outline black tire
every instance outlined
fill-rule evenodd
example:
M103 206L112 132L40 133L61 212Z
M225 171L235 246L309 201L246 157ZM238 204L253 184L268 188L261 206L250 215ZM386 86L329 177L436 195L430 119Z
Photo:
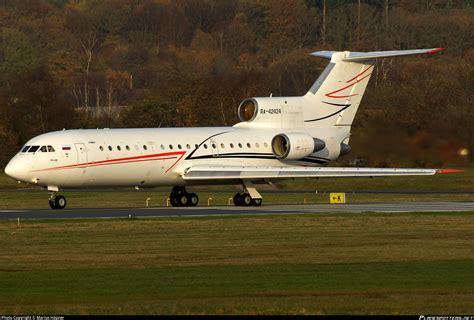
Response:
M56 209L56 207L53 199L49 199L49 205L51 209Z
M235 206L241 206L242 204L241 197L242 199L241 194L242 193L238 193L234 195L233 201Z
M248 193L243 193L241 197L241 201L242 205L247 206L253 205L252 204L252 199Z
M64 209L66 207L67 203L66 198L63 196L56 196L54 200L55 209Z
M199 199L196 193L192 193L188 194L188 202L189 206L197 206L199 202Z
M183 194L178 197L178 201L181 207L182 206L188 206L189 204L188 198L187 194Z
M261 206L263 199L261 198L259 199L252 199L252 204L250 205L255 206Z
M170 195L170 202L173 207L179 207L180 205L178 198L176 195Z

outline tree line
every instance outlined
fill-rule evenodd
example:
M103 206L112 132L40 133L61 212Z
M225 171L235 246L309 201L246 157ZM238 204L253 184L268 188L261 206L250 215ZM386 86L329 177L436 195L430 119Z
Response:
M320 50L368 51L444 47L448 49L437 56L383 60L379 63L355 120L352 139L353 153L348 159L374 165L441 165L449 162L466 163L474 160L473 72L474 52L474 8L470 0L203 0L0 0L0 24L2 28L0 47L0 161L3 165L29 138L42 133L65 128L197 126L231 125L237 123L236 109L242 99L251 96L301 95L307 91L327 62L310 56L310 52ZM461 156L459 150L468 150L468 156Z

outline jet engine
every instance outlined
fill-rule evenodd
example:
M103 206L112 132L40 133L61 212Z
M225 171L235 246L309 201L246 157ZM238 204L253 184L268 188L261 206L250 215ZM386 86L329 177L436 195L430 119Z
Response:
M238 116L241 122L242 121L249 121L254 120L258 113L258 103L255 99L251 98L247 99L245 99L240 105L238 109Z
M324 141L316 138L314 138L307 134L303 133L294 133L284 134L282 133L275 136L272 140L271 144L274 155L279 159L296 160L301 159L313 153L324 149L326 145Z

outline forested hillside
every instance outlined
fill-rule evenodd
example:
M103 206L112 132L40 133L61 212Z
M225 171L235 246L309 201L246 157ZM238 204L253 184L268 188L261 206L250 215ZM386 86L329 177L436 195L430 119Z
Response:
M230 125L237 123L236 110L242 98L253 96L301 95L305 93L328 62L308 55L315 50L340 50L363 51L445 47L438 55L384 60L379 63L355 120L351 142L353 153L346 159L369 165L442 165L448 163L466 164L474 160L474 76L474 4L471 0L144 0L0 0L0 165L4 164L24 142L35 135L64 128L199 126Z

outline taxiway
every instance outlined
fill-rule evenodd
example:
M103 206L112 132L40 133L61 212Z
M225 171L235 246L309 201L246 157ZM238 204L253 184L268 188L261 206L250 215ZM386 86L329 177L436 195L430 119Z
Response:
M245 207L223 206L184 208L163 207L145 208L128 208L76 209L75 208L60 210L42 209L4 210L0 210L0 219L61 219L74 218L78 219L91 218L114 218L147 217L181 217L204 216L245 215L267 215L290 214L338 213L386 212L437 212L474 211L474 202L468 201L454 201L452 202L392 202L349 204L325 204L303 205L265 205L261 207Z

